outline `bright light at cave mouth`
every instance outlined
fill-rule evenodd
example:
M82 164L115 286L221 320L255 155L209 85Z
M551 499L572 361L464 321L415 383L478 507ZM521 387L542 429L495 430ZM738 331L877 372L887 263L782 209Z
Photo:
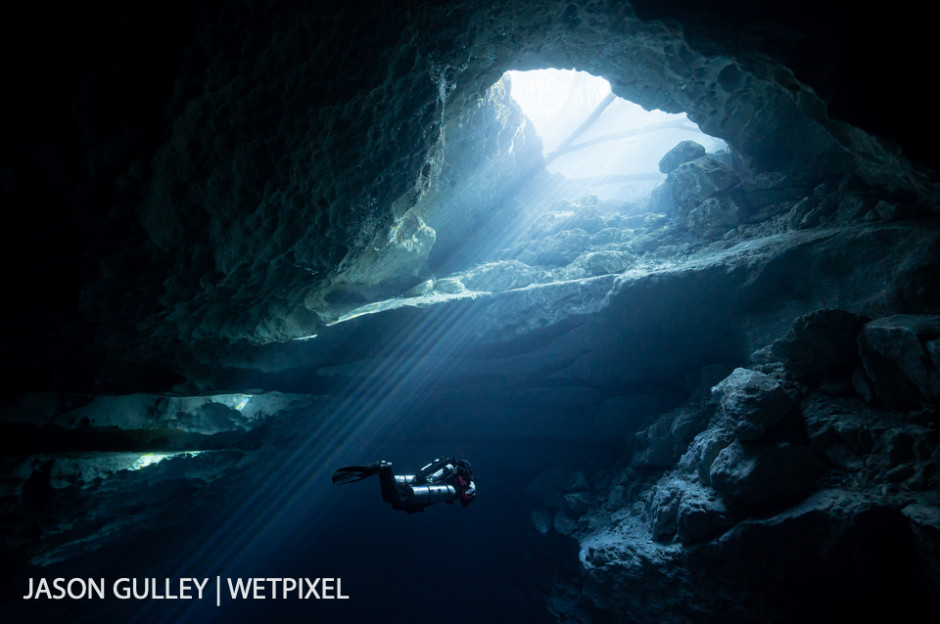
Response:
M130 465L126 469L132 471L137 471L142 469L159 463L169 458L180 457L191 458L199 455L202 451L185 451L183 452L150 452L141 454L131 461Z
M683 114L671 114L658 110L648 111L636 104L615 96L606 80L584 72L569 70L545 69L530 71L506 71L511 85L511 95L531 122L542 140L548 170L580 183L590 193L604 199L622 199L645 196L666 177L658 171L658 163L663 155L683 140L693 140L703 145L709 153L728 147L722 140L705 134Z

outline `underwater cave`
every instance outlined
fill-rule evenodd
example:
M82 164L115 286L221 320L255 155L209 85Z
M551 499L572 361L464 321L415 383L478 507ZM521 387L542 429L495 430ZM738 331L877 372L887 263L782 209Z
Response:
M114 3L12 10L5 25L3 203L7 211L0 418L2 612L9 622L551 622L606 623L936 621L940 612L940 166L932 123L919 112L933 39L928 22L904 7L801 1L510 0L502 3L177 0L150 7ZM471 461L476 497L465 505L466 481L406 481L439 456ZM380 460L393 462L400 496L441 495L417 514L390 507ZM332 484L335 469L360 466L363 482Z

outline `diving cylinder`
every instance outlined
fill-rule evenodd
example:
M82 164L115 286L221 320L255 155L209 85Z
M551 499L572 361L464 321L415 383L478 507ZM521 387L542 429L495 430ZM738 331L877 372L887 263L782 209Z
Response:
M419 486L410 486L407 491L409 491L408 502L425 503L431 504L441 502L446 502L454 499L456 495L456 491L454 487L450 485L423 485Z

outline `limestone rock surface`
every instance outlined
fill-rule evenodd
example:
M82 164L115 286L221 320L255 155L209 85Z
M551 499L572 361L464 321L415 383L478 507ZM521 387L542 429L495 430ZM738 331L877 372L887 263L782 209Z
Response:
M733 371L731 375L718 384L713 391L719 397L721 414L732 422L736 437L741 440L753 440L759 438L769 426L777 423L789 412L794 403L792 399L775 379L765 374L748 369L738 368Z
M664 155L658 164L658 168L662 173L669 174L682 164L692 161L704 156L706 151L702 145L693 141L683 141L677 145Z

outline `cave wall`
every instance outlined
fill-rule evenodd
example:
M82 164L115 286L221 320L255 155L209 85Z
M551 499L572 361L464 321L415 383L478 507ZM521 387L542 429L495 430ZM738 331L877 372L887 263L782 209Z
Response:
M90 383L164 386L174 380L174 361L197 340L206 348L244 340L257 343L309 334L335 316L330 297L343 292L365 247L389 245L388 230L433 183L434 155L441 153L442 127L474 107L489 86L508 68L575 67L609 78L616 93L649 107L686 112L708 132L725 139L754 171L785 169L814 182L858 167L912 193L924 193L917 175L891 176L907 161L872 137L842 122L868 118L828 114L827 100L845 103L859 89L843 40L861 47L863 35L837 21L841 6L827 5L798 19L773 4L746 20L733 2L705 10L681 4L633 7L627 3L532 1L480 9L463 3L384 3L365 9L344 4L214 2L171 4L152 12L108 9L56 14L47 20L23 7L8 42L11 54L37 47L36 63L16 63L7 78L20 114L11 118L3 192L28 225L8 234L25 235L26 263L41 275L10 272L24 305L7 311L9 325L23 329L9 340L5 365L20 383ZM836 58L814 73L806 69L819 46ZM918 39L908 37L890 58L920 49ZM94 346L70 339L75 334L94 334ZM894 106L876 119L902 119ZM102 364L123 359L123 369ZM910 142L909 154L924 155ZM892 140L910 134L886 132Z

